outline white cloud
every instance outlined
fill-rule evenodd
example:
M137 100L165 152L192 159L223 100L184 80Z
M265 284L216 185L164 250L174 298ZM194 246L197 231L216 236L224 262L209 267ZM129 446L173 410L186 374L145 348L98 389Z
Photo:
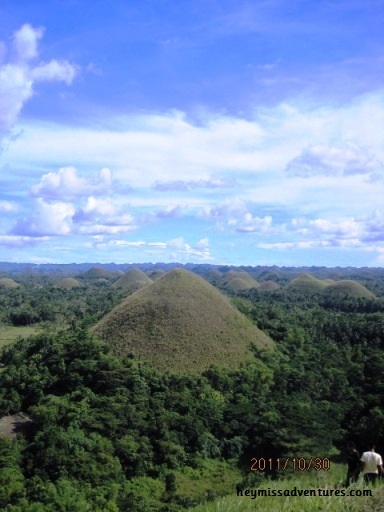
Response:
M286 169L287 173L294 176L299 176L306 177L318 175L329 176L338 176L342 175L347 176L359 174L365 174L374 179L379 177L384 178L384 165L366 149L362 148L355 144L347 144L342 147L338 147L326 145L317 145L309 147L303 150L301 155L288 162Z
M270 231L272 226L272 216L259 217L255 217L250 213L246 213L237 223L236 231L241 232L260 232L264 233Z
M188 261L191 259L198 261L202 260L207 261L212 259L209 247L209 239L205 238L200 240L194 245L187 243L183 237L179 237L163 242L128 241L119 239L117 240L104 240L104 238L100 236L92 237L96 241L91 245L97 249L101 249L105 250L109 248L118 247L129 247L133 249L140 249L141 253L143 251L148 254L157 255L161 255L162 258L166 257L167 251L170 258L179 261Z
M132 215L125 212L125 205L119 205L111 199L98 199L92 196L87 199L86 205L82 208L78 209L76 213L73 217L74 227L75 231L82 234L114 234L131 232L137 227Z
M18 220L16 224L12 230L12 234L27 236L33 236L40 237L46 235L68 235L71 231L71 226L72 218L75 212L73 204L61 202L49 203L38 197L30 216Z
M73 80L78 71L77 67L65 61L61 61L53 60L48 63L40 63L36 65L30 63L38 57L38 42L44 31L40 28L34 28L28 24L24 24L19 30L15 32L13 40L13 47L15 56L14 60L0 65L0 138L4 137L7 133L14 125L23 106L33 95L33 86L35 81L49 81L56 80L63 81L69 85Z
M76 168L72 167L63 167L56 173L49 173L42 176L39 183L31 188L31 195L48 199L60 199L78 197L93 195L105 195L110 192L112 185L112 172L107 168L102 168L97 176L89 176L86 178L78 176Z
M50 62L46 63L42 63L35 67L31 71L31 77L36 81L62 81L69 85L72 83L77 73L77 67L70 63L66 61L51 60Z
M34 58L38 57L38 42L41 38L43 34L43 28L34 28L28 24L24 24L19 30L14 33L13 42L15 52L17 56L17 60L23 63Z
M212 189L219 188L231 188L238 184L237 183L236 180L229 178L216 178L212 177L208 179L193 180L187 181L180 180L164 182L157 181L154 185L155 190L164 192L171 191L187 191L195 189L204 188Z
M11 248L20 248L27 247L35 245L40 242L49 240L49 237L46 236L37 238L28 236L6 235L0 235L0 245L5 246Z
M18 211L18 205L14 203L13 202L0 200L0 212L7 213L12 213Z

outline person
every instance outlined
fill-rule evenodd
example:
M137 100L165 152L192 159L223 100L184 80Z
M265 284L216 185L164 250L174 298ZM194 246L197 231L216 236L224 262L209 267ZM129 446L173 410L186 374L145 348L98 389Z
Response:
M360 457L359 453L356 448L354 443L350 442L347 446L348 453L347 458L347 463L348 467L346 481L346 488L352 483L356 482L358 478L360 471L361 464L360 461Z
M370 450L363 453L361 459L361 468L363 473L364 481L367 483L375 483L377 480L380 474L384 473L382 458L379 454L375 452L376 446L372 444L370 446Z

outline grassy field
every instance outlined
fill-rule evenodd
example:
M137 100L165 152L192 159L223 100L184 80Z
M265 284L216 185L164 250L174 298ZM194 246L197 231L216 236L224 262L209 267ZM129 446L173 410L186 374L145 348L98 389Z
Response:
M14 327L16 326L2 325L0 323L0 350L4 346L9 344L16 340L18 337L22 337L22 338L30 336L36 333L38 328L37 326L20 326Z
M191 512L250 512L256 510L262 512L312 512L316 511L335 512L378 512L384 510L384 484L373 487L364 487L361 481L346 490L343 482L346 470L345 466L338 464L333 464L328 472L298 473L292 478L276 481L266 480L260 487L254 486L248 486L251 491L265 490L267 495L254 497L244 495L245 486L243 490L243 496L237 496L236 489L228 496L188 510ZM307 496L284 496L284 491L294 491L315 490L318 495L320 490L325 495ZM368 490L372 492L372 496L364 496L363 493ZM283 496L277 496L280 490ZM340 495L334 496L336 490ZM352 493L357 494L351 497ZM341 495L345 491L345 496Z

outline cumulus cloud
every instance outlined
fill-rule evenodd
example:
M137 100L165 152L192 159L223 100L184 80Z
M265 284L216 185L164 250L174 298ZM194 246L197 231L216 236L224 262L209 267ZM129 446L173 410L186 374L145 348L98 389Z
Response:
M12 213L18 211L18 206L14 203L13 202L0 200L0 212L7 213Z
M87 199L86 205L82 208L79 208L73 217L73 221L76 225L76 231L82 234L111 234L124 233L132 231L136 228L135 222L133 216L124 211L124 206L118 205L111 199L99 199L92 196Z
M301 155L288 162L286 169L287 173L292 176L309 177L318 175L327 176L348 176L361 174L368 175L372 178L384 177L384 166L382 162L374 156L366 149L353 144L347 144L342 147L338 147L327 145L315 145L307 148L302 151Z
M72 218L75 212L74 206L70 203L61 202L49 203L40 198L38 198L30 215L18 220L12 230L11 234L26 236L39 237L47 235L68 235L71 231Z
M19 30L14 33L13 39L13 43L15 54L16 52L17 61L24 62L34 58L38 56L38 41L43 35L43 28L34 28L28 24L24 24Z
M194 246L186 242L183 237L179 237L169 240L166 244L166 248L167 248L173 251L172 256L174 256L178 259L182 258L183 259L192 256L198 259L205 260L211 260L212 258L210 253L209 244L209 238L200 239Z
M261 232L264 233L271 231L272 227L272 217L268 215L262 217L253 215L249 210L251 205L246 203L239 198L235 197L217 204L215 207L204 207L201 216L204 218L216 221L219 226L229 228L241 233Z
M246 213L242 218L238 220L237 225L236 231L248 233L253 232L260 232L264 233L270 231L272 224L272 217L270 216L259 217L255 217L250 213Z
M110 193L112 186L112 172L107 168L102 168L97 176L90 176L86 178L78 176L76 168L72 167L63 167L57 172L44 174L41 178L39 183L31 188L31 195L48 199L60 199L78 197L82 197L92 195L104 195Z
M233 224L233 221L237 218L246 214L247 212L247 208L245 202L238 197L234 197L221 202L212 207L211 206L207 206L202 209L201 215L203 218L212 219L218 221L224 221L230 224Z
M43 29L39 28L35 28L28 24L24 24L19 30L14 33L13 42L13 56L9 62L0 64L0 137L4 137L14 125L23 106L32 96L34 83L40 81L62 81L69 85L71 84L78 71L76 66L66 61L52 60L47 63L42 62L35 64L32 62L39 56L38 45L39 40L43 35Z

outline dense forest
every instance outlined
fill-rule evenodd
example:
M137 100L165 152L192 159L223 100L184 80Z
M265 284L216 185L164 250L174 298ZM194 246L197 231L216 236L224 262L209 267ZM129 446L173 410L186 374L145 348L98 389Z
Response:
M380 453L384 450L384 308L382 272L361 273L359 281L376 294L374 298L299 290L292 291L283 286L298 274L290 271L275 279L281 286L274 291L251 288L233 291L216 283L238 309L274 340L275 346L267 350L254 349L254 359L235 369L223 369L213 362L209 369L199 374L190 375L174 372L161 372L131 354L120 356L113 353L111 346L90 333L90 328L127 296L127 289L110 287L107 280L67 289L56 287L52 279L45 276L13 276L20 286L0 288L0 321L2 327L36 326L35 335L4 345L0 361L0 417L17 414L26 419L16 437L0 436L0 509L8 512L35 511L179 511L222 494L230 494L237 485L256 485L260 475L250 471L251 458L256 457L274 458L291 456L341 458L346 443L353 440L361 450L374 440ZM270 467L270 478L282 478L288 476ZM348 279L359 279L359 269L348 269ZM209 480L208 491L202 483Z

